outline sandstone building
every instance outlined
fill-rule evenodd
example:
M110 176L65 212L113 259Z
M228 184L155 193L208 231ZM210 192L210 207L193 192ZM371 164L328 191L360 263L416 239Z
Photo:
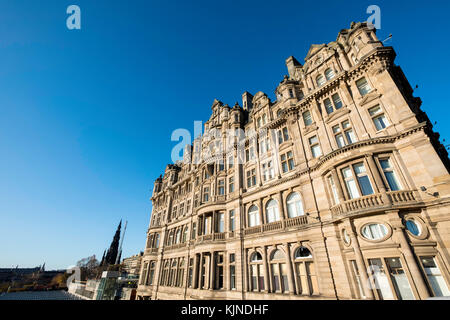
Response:
M450 183L448 154L433 131L430 121L420 108L422 100L413 96L413 91L400 67L394 64L395 54L393 47L385 47L367 23L352 23L350 28L341 30L333 43L311 46L303 65L292 56L286 60L288 73L275 90L277 101L271 101L266 94L259 92L253 96L246 91L242 96L242 105L227 106L215 99L210 119L204 124L204 134L196 139L184 152L184 161L167 166L163 175L156 180L151 200L153 206L137 294L139 299L426 299L430 297L450 295ZM241 129L247 134L243 140L230 136L229 132ZM220 137L208 134L214 129L221 133ZM224 153L215 152L220 143Z

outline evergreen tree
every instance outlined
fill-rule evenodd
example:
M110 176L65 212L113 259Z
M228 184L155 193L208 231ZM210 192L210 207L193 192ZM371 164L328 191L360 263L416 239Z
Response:
M104 250L104 251L100 265L101 266L103 266L105 262L106 250Z
M115 234L109 249L106 255L105 260L105 265L114 265L117 257L119 248L119 244L121 229L121 224L122 220L121 220Z

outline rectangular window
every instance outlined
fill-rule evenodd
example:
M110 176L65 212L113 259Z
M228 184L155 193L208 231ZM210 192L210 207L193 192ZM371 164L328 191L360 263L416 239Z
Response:
M226 230L224 230L225 228L224 224L225 222L224 213L218 213L217 218L217 232L222 233Z
M230 265L230 288L231 290L235 290L236 288L236 280L235 265Z
M399 182L394 171L389 159L383 159L379 161L382 168L385 177L388 183L389 187L391 191L396 191L401 190L401 187Z
M195 239L197 234L197 227L196 229L197 224L194 222L192 226L192 230L191 239Z
M188 200L186 206L186 214L189 214L190 213L191 201L192 200Z
M246 175L247 179L247 187L249 188L256 185L256 169L252 169L248 171L247 171Z
M204 227L203 231L204 231L203 233L204 235L209 234L211 233L210 226L211 217L206 217L204 220Z
M371 91L371 87L370 86L365 78L360 78L356 83L358 89L361 95L364 96Z
M351 263L354 275L359 292L360 298L364 298L367 296L365 296L362 284L362 282L361 278L357 264L355 260L350 260Z
M349 167L342 169L342 173L344 178L347 190L351 199L359 198L360 196L356 183L354 179L352 169Z
M230 223L229 227L229 231L235 231L235 212L234 210L230 210L229 215L229 220L230 218L229 223Z
M369 270L373 273L368 276L373 279L376 290L380 299L383 300L393 300L394 298L385 269L381 260L377 258L375 259L369 259Z
M369 113L372 118L372 120L377 130L378 131L382 130L388 126L389 126L389 123L386 118L383 111L380 106L377 106L370 109L369 108Z
M373 194L374 192L372 187L364 165L363 163L359 163L354 165L353 166L354 170L358 180L359 185L361 189L363 196L365 196Z
M317 157L321 156L321 151L318 138L316 137L318 136L314 136L310 138L309 137L309 142L313 158L317 158Z
M336 125L332 128L338 148L341 148L347 145L355 143L357 141L352 129L348 120L346 120L340 124Z
M289 140L289 136L287 127L283 127L283 128L277 131L278 143L281 144Z
M194 259L192 258L189 259L189 263L188 280L188 287L192 288L193 279L193 275Z
M223 289L223 287L224 281L223 283L224 278L223 253L216 253L216 270L215 274L216 278L215 289Z
M260 144L260 153L263 154L267 153L270 149L270 141L268 137L267 136L262 138L261 137Z
M209 200L209 187L205 187L203 190L203 200L204 202L208 202Z
M325 108L327 113L330 114L334 111L333 106L330 99L329 100L328 98L324 100L324 102Z
M436 262L436 258L429 256L424 257L420 257L420 259L429 283L433 291L435 297L450 296L450 292L445 280Z
M305 126L308 126L312 124L313 123L311 114L309 110L308 110L304 112L303 113L302 115Z
M225 193L225 181L223 180L219 180L218 183L218 194L220 195L224 195Z
M234 177L230 177L228 181L229 181L229 185L228 183L229 189L229 193L233 193L234 191Z
M283 173L287 173L289 171L293 170L295 166L294 164L293 155L292 151L290 151L282 155L281 156L281 161L282 169Z
M332 95L332 99L334 104L335 110L337 110L341 108L342 108L343 105L340 97L340 96L336 93Z
M274 173L273 162L271 161L269 161L263 164L262 165L262 169L263 181L265 182L274 178Z
M397 258L390 258L386 259L386 264L389 270L392 282L397 295L400 300L416 300L413 294L406 274L403 268L401 263L400 258L396 257Z

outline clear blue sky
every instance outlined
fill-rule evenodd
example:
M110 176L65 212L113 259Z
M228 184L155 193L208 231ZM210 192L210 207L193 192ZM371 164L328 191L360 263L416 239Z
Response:
M287 72L283 61L292 54L302 62L311 44L335 41L339 29L349 27L351 21L367 21L366 7L377 3L382 9L382 29L377 33L382 40L392 33L394 38L389 44L394 46L398 54L397 63L401 65L412 85L419 84L418 94L424 101L423 107L433 121L438 120L437 130L450 142L448 95L450 67L448 60L450 49L448 16L450 11L449 1L348 1L294 1L194 1L94 0L0 0L0 267L18 266L31 267L46 262L48 268L64 268L89 255L101 256L110 243L119 220L123 218L129 221L123 256L135 254L144 248L151 207L149 200L153 182L165 168L175 143L170 141L172 131L177 128L193 129L193 120L207 120L213 99L217 98L232 106L246 89L252 93L263 91L273 98L276 86ZM66 27L66 8L73 3L79 5L82 12L82 31L69 31Z

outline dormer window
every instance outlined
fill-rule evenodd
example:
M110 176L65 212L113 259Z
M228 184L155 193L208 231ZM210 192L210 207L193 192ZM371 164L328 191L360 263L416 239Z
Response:
M266 114L263 114L262 119L262 124L265 125L267 124L267 118Z
M294 93L292 89L289 89L289 96L290 98L294 98Z
M364 96L372 90L366 79L367 78L360 78L356 83L358 89L362 97L363 96Z
M328 81L334 78L335 76L334 70L330 68L328 68L325 72L325 76Z
M320 87L324 85L326 81L323 75L319 75L316 79L316 84L317 82L318 87Z

